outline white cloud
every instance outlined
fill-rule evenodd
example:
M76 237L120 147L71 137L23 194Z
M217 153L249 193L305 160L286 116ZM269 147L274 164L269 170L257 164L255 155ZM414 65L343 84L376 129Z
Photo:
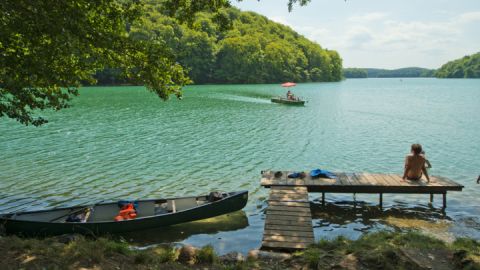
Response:
M480 21L480 12L469 12L461 14L458 18L458 21L461 23L469 23L473 22Z
M398 65L414 65L425 66L424 62L428 62L430 67L436 67L453 57L454 48L470 46L461 42L469 29L479 29L477 25L480 20L480 12L470 12L448 17L440 21L432 21L416 20L408 21L391 18L385 13L374 12L360 16L352 16L347 19L344 24L335 28L323 24L324 28L308 27L294 27L306 37L319 42L322 46L338 50L344 58L348 65L348 58L353 59L353 55L371 55L369 59L375 59L382 63L386 62L384 58L390 59ZM379 64L367 63L363 66L374 66Z
M373 13L369 13L362 15L358 15L349 17L347 20L347 21L356 23L360 22L361 23L368 22L372 22L384 19L385 18L389 15L388 14L380 12L371 12Z

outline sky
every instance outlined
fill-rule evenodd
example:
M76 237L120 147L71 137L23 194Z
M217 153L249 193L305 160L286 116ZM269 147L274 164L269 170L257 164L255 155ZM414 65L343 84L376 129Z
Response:
M446 62L480 51L480 0L345 0L312 0L306 7L294 6L293 12L288 13L287 0L244 0L240 2L232 0L232 4L244 11L253 11L263 15L274 21L289 26L294 30L311 40L319 43L322 47L338 51L343 59L343 67L384 68L390 69L414 66L428 68L438 68Z

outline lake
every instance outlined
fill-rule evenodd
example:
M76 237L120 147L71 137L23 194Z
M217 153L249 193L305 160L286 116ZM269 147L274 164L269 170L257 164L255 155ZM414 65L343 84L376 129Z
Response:
M235 250L244 252L260 246L268 191L259 186L260 170L275 169L309 170L315 168L352 172L402 173L404 158L413 143L421 143L433 167L429 174L446 176L466 186L463 192L449 192L446 213L441 212L441 196L437 196L433 206L429 205L429 195L384 195L384 212L377 210L378 196L358 194L354 201L353 194L327 194L327 206L321 207L318 200L319 194L310 193L310 198L316 203L313 208L316 239L331 238L341 235L356 239L364 233L381 229L394 230L417 224L434 224L447 236L466 236L480 240L480 185L475 184L480 171L480 80L430 79L355 79L334 83L304 83L292 89L293 93L309 100L305 107L293 107L269 102L272 96L285 94L286 90L278 85L210 85L185 87L185 99L164 102L142 87L87 87L80 90L81 95L72 102L72 107L59 112L41 112L51 122L41 127L26 127L6 118L0 118L0 212L42 209L108 200L168 197L207 193L213 190L249 190L249 202L244 211L204 221L128 235L128 239L139 245L149 245L172 241L197 245L212 244L220 254Z

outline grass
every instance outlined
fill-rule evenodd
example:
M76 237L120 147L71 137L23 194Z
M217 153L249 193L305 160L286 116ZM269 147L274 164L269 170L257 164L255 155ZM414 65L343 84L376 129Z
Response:
M343 266L341 265L349 262L344 259L348 257L356 259L353 263L358 264L367 269L413 269L416 262L412 261L411 258L405 255L405 250L409 250L435 252L444 251L456 255L459 251L465 255L458 261L454 262L457 267L467 269L480 269L480 242L470 239L458 239L454 243L450 244L423 234L413 231L403 233L383 231L364 235L356 241L349 240L342 237L332 240L321 240L304 251L298 254L310 267L316 269L331 268L332 265Z
M217 262L218 260L218 258L213 247L210 245L208 245L204 247L197 251L196 257L196 261L199 263L204 264L212 264Z
M423 257L421 250L449 252L454 258L448 262L457 269L480 269L480 242L471 239L460 238L452 243L448 243L417 232L379 232L365 235L356 240L351 240L341 237L331 240L321 240L304 251L295 253L292 259L285 261L276 261L272 259L249 259L243 262L231 262L223 261L215 252L211 245L195 250L195 265L182 264L178 261L179 249L169 246L159 246L142 250L133 250L124 242L105 238L93 239L78 237L68 244L61 243L55 238L36 239L32 238L21 238L14 236L0 237L0 257L6 269L77 269L81 268L110 269L228 269L234 270L253 269L299 269L304 267L314 269L341 269L354 265L361 269L415 269L415 265L411 258L405 255L404 250L413 250Z

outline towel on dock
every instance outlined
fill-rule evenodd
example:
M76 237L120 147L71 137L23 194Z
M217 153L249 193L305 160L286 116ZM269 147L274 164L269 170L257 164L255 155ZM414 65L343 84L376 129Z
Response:
M315 170L311 170L310 175L313 178L318 178L320 177L325 178L336 179L337 177L334 173L326 170L318 169L313 169Z
M303 172L294 172L292 173L291 173L286 177L291 178L304 178L306 174Z

